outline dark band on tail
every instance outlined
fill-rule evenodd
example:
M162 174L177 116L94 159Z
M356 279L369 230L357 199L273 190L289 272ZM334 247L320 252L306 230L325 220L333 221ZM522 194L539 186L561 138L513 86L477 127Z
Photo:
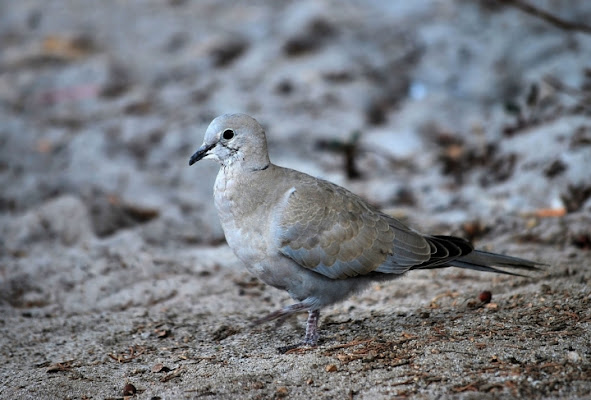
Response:
M432 248L432 256L430 260L422 264L414 266L410 269L433 269L451 267L455 267L479 271L488 272L518 276L527 276L517 272L507 271L501 268L520 270L520 272L532 272L539 271L544 264L516 257L482 251L474 249L471 243L461 238L450 236L432 236L427 238Z

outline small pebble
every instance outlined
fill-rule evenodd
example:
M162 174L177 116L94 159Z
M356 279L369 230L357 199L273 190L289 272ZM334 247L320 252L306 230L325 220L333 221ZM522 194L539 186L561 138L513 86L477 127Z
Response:
M123 396L132 396L136 394L137 390L133 384L128 383L128 384L125 385L123 389Z
M484 291L480 293L479 297L480 301L486 304L490 303L490 302L492 298L492 293L489 291Z
M569 351L567 354L567 359L572 362L574 363L578 363L581 359L581 357L578 352L574 351Z
M168 372L171 370L171 369L165 366L162 363L158 363L154 365L151 370L153 373Z
M337 366L334 364L330 364L325 367L326 372L336 372L337 370Z
M288 391L287 387L283 386L277 388L276 393L278 397L284 397L288 395Z

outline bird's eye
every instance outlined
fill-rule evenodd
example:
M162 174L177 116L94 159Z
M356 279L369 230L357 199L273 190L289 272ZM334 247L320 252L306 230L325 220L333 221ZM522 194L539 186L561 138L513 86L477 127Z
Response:
M230 129L228 129L224 131L222 135L223 139L228 140L232 139L234 136L234 131Z

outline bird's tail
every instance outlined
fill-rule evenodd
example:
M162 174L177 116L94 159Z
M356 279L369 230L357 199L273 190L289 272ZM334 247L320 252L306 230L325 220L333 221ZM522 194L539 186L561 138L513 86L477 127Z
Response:
M475 250L466 255L449 262L449 266L475 270L479 271L490 272L519 276L527 276L520 273L504 270L504 268L516 270L523 272L532 272L540 270L539 266L546 265L541 263L536 262L520 258L477 250Z
M427 237L434 251L432 257L428 262L414 266L410 269L431 269L453 267L518 276L527 276L520 273L521 272L532 272L542 270L538 267L546 264L510 256L478 250L474 250L470 242L458 237L440 235ZM505 270L517 270L517 272Z

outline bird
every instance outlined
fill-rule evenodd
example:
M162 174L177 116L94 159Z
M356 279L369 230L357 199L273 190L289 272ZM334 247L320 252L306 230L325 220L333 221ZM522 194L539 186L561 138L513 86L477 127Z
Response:
M522 276L524 272L536 271L544 264L520 258L478 250L468 241L459 237L422 234L383 212L352 192L336 184L298 171L273 164L269 157L265 132L262 126L249 115L237 113L220 115L213 120L206 130L203 143L189 159L190 166L203 159L215 160L221 165L214 186L214 201L227 243L249 272L268 285L286 291L295 302L257 320L255 325L275 320L279 322L296 313L308 311L305 334L302 341L282 349L317 346L319 338L318 324L321 309L344 300L374 283L396 279L413 270L455 267L472 270Z

